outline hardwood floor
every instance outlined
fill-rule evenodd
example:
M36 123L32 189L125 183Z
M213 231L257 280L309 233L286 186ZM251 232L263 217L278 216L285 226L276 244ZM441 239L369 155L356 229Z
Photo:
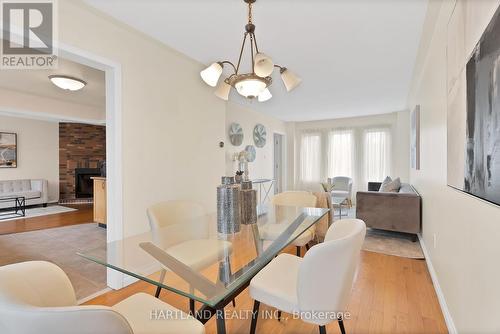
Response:
M347 310L352 316L344 321L347 333L427 333L448 333L425 261L392 256L363 251L358 274ZM78 211L4 222L0 223L0 234L15 233L92 222L92 205L77 205ZM275 333L280 334L303 333L312 334L318 333L317 327L283 314L281 323L275 319L258 319L257 333ZM138 282L120 290L108 292L86 303L111 306L137 292L145 292L154 296L155 287L145 282ZM227 333L249 333L250 319L228 319L226 323ZM188 299L162 289L161 299L187 312L188 308ZM236 299L236 310L252 310L253 302L246 289ZM207 334L216 333L215 322L213 318L206 324ZM337 323L332 323L327 326L327 333L340 333ZM268 306L261 304L261 310L273 310ZM233 263L244 262L245 259L235 259ZM226 310L233 311L233 306L227 305ZM294 247L286 250L294 255Z
M83 224L93 222L93 209L92 205L65 205L63 206L72 207L79 209L76 211L63 213L37 217L23 219L4 221L0 221L0 235L30 231L79 224Z
M359 271L350 300L347 311L351 313L351 318L344 321L347 333L427 333L447 333L444 320L425 261L404 258L363 251ZM275 333L280 334L303 333L311 334L318 333L318 327L289 317L285 313L281 322L274 319L258 319L257 333ZM111 306L136 292L145 292L154 296L155 286L142 282L138 282L123 289L106 293L86 303ZM244 319L228 319L226 323L227 333L249 333L250 320ZM161 299L187 312L188 308L188 299L162 289ZM253 302L249 296L247 289L236 298L236 310L252 310ZM206 325L207 333L216 333L215 320L211 319ZM340 333L337 322L327 325L327 333ZM261 304L261 310L271 310L271 308ZM225 310L233 310L230 303ZM295 249L286 250L293 254Z

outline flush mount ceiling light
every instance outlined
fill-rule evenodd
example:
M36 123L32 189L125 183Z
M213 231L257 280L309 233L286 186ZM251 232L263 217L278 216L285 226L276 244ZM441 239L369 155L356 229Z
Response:
M49 78L53 84L60 88L64 90L76 91L80 90L85 87L87 83L84 81L80 79L73 77L61 75L51 75L47 78Z
M255 35L255 26L252 22L252 4L257 0L242 0L248 4L248 22L245 26L245 31L238 61L236 66L231 62L226 60L213 63L200 73L203 80L209 85L216 88L215 95L224 100L228 100L229 95L231 88L235 88L239 94L246 98L251 99L257 98L260 103L269 100L272 96L268 88L272 83L271 75L276 67L280 70L281 78L287 91L291 91L300 84L301 79L285 67L274 64L271 58L259 51ZM240 73L240 66L247 38L251 39L249 44L251 59L251 73ZM233 71L233 73L219 82L225 64L230 65Z

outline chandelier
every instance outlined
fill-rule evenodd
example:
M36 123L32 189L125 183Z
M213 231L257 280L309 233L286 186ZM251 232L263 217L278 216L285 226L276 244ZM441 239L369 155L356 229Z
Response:
M248 22L245 26L245 31L236 67L232 62L226 60L213 63L208 67L199 73L206 84L216 87L215 95L224 100L228 100L231 88L235 88L238 93L244 97L249 99L253 99L257 98L260 103L269 100L272 96L268 88L272 83L271 75L276 67L280 70L281 78L287 91L291 91L300 84L301 79L285 67L273 63L272 59L265 54L259 51L255 35L255 26L252 22L252 4L257 0L244 0L248 5ZM251 60L251 73L240 73L240 67L246 43L248 37L250 41L249 45ZM229 65L233 73L219 82L221 76L225 65Z

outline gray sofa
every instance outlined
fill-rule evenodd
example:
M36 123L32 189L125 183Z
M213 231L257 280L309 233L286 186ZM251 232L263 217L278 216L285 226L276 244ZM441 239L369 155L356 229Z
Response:
M369 191L363 191L357 192L356 217L363 220L368 227L378 229L416 234L420 232L421 226L421 198L417 191L410 185L403 183L399 192L378 192L382 183L370 182L368 188Z
M32 179L26 180L0 180L0 199L10 198L16 196L25 197L26 201L26 206L35 205L42 205L46 206L48 201L48 181L41 179ZM0 209L9 208L14 206L14 201L0 201Z

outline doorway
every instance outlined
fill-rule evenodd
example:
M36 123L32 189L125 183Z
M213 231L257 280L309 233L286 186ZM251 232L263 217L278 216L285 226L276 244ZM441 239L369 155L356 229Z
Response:
M284 184L284 158L283 156L285 151L283 146L284 142L283 138L284 134L274 133L273 137L274 151L273 165L274 185L274 192L275 194L283 192Z

